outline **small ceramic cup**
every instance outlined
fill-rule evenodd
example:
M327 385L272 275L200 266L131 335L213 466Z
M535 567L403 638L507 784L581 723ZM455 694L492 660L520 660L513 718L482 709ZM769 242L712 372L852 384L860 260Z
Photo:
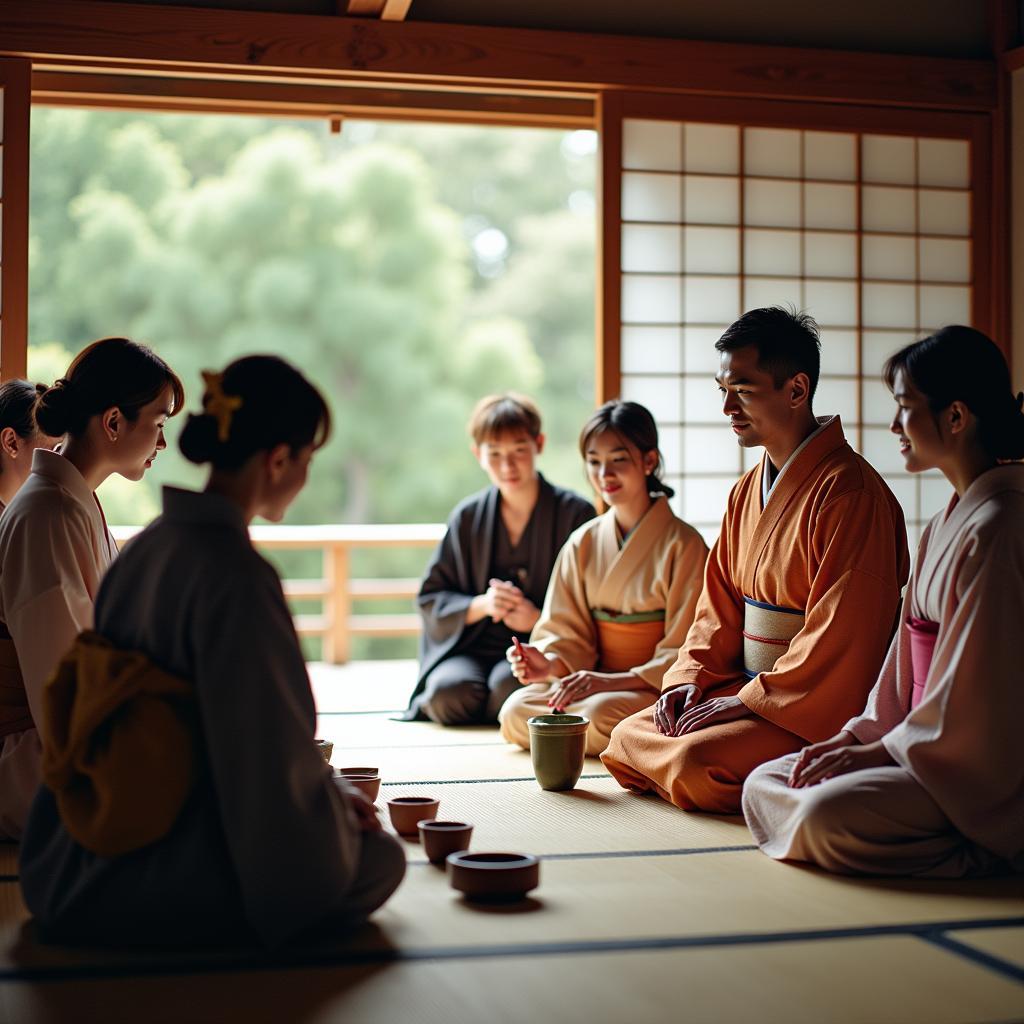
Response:
M480 853L458 852L450 855L446 861L447 871L452 888L463 893L468 900L485 902L504 902L518 900L539 885L539 860L532 855L513 853Z
M340 776L348 776L352 775L361 776L366 775L379 777L380 773L378 767L344 767L335 769Z
M349 774L340 777L346 782L363 792L372 802L376 800L380 790L381 782L379 775L361 775Z
M391 822L396 831L402 836L415 836L417 832L417 826L420 821L435 818L439 807L439 800L430 797L420 796L410 796L393 798L387 801Z
M315 742L318 749L321 753L325 761L329 763L333 752L334 746L333 742L325 739L316 739Z
M582 773L585 758L586 736L589 720L586 716L566 714L534 716L528 719L531 758L536 778L543 790L560 791L573 789Z
M471 824L433 819L420 821L418 827L421 841L428 859L432 863L441 863L451 853L468 850L473 828Z

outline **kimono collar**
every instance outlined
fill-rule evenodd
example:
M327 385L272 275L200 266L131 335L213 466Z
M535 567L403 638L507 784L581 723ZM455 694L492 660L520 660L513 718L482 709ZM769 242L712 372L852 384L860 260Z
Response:
M839 416L818 417L819 427L792 453L766 490L766 479L768 475L768 456L766 451L761 462L761 485L763 500L763 507L768 505L768 499L774 496L781 496L782 492L792 489L791 485L798 487L807 473L825 457L844 445L846 441ZM781 486L784 475L786 479L786 487Z
M664 536L670 522L675 517L666 497L660 496L654 500L644 515L627 538L621 549L618 546L618 534L614 518L614 512L611 508L600 517L597 537L601 564L604 568L604 576L594 597L593 607L606 608L615 607L615 602L637 570L649 556L655 544Z
M32 474L55 484L72 495L89 513L95 520L98 528L105 530L102 514L97 498L79 471L67 458L48 449L39 448L33 452L32 467Z
M983 473L972 482L961 498L954 493L938 525L940 530L951 526L958 530L969 516L989 499L998 493L1009 491L1024 493L1024 464L1015 463L999 465Z
M770 470L774 468L770 462L766 451L763 459L762 484L762 507L767 503L771 490L787 470L810 443L828 426L832 419L838 419L838 417L823 417L818 419L819 426L796 448L783 465L777 469L773 477Z
M186 490L171 486L164 486L162 491L163 511L163 520L169 522L202 525L216 525L232 527L248 535L248 531L241 508L234 502L220 495Z

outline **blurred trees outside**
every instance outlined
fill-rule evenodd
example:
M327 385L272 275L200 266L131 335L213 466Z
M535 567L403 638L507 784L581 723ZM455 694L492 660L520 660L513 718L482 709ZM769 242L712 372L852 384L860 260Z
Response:
M595 242L594 189L596 136L590 132L352 121L336 136L321 122L213 116L104 112L36 107L32 121L29 375L48 382L63 373L73 354L94 338L119 334L150 344L183 377L189 410L198 407L202 368L219 368L241 353L274 352L294 362L322 388L332 405L336 428L286 521L300 523L440 522L458 499L487 483L468 451L464 424L476 399L489 391L521 389L539 400L549 441L540 469L558 483L585 490L574 438L593 404ZM140 525L157 514L162 482L199 486L204 475L176 452L183 415L168 424L168 447L140 485L112 477L99 491L110 522ZM401 561L398 571L415 576L424 562L423 551ZM388 574L386 565L356 566L359 573Z

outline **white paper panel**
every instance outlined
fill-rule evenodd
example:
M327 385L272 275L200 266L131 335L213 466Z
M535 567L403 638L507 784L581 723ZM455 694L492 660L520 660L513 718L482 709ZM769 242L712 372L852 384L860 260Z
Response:
M857 274L857 235L851 234L805 232L804 237L805 254L804 259L804 274L813 277L828 277L855 278Z
M864 186L862 190L862 225L864 231L905 232L912 233L916 231L916 216L913 190L898 188L891 188Z
M920 322L922 329L933 330L952 324L960 324L971 325L971 291L969 287L953 286L922 285L920 289Z
M966 188L970 187L969 143L963 140L929 139L923 138L919 140L918 180L921 185L940 186L956 188Z
M682 126L679 122L651 120L627 119L623 121L623 167L628 169L677 171L682 169Z
M922 476L920 482L920 506L919 515L921 519L927 520L946 508L953 494L953 488L945 477L935 478L928 476Z
M740 269L739 248L739 229L726 227L687 226L684 230L684 249L685 269L692 273L711 273L737 275Z
M651 326L647 327L623 326L621 336L621 368L624 373L681 373L683 369L682 329L678 327Z
M749 277L744 280L743 311L771 306L790 306L798 310L803 308L804 300L801 278L755 278Z
M801 223L801 183L794 182L746 179L744 183L745 187L744 211L745 223L754 226L800 227Z
M897 351L919 338L917 331L884 331L864 330L862 334L862 373L866 376L880 378L886 360Z
M862 285L862 323L869 327L915 328L917 324L916 289L914 285L866 283Z
M630 375L622 374L622 395L624 399L640 403L648 409L659 423L680 423L682 416L680 382L678 377L661 377Z
M863 454L876 470L884 474L898 474L904 470L904 459L900 452L898 439L884 427L870 427L866 426L862 428L863 434Z
M686 475L682 489L684 519L689 522L710 523L720 523L724 515L729 493L736 481L729 479Z
M918 518L918 481L911 474L895 474L884 477L884 481L892 492L903 509L905 517Z
M799 276L802 272L801 245L801 233L797 231L751 229L744 232L744 273L749 274L762 274L778 276Z
M809 179L821 179L847 181L855 181L857 164L856 149L857 137L853 134L847 133L806 131L804 135L804 176Z
M862 415L864 423L879 426L886 426L892 422L897 410L897 406L887 385L882 381L880 372L876 374L866 371L862 383Z
M857 226L857 199L856 186L807 183L804 186L804 226L808 228L855 230Z
M862 139L861 172L862 181L911 185L915 183L915 139L906 137L894 136L864 135Z
M820 331L821 349L821 372L831 374L856 374L858 366L858 344L856 331L850 330L824 329Z
M740 220L739 179L707 177L696 175L686 175L684 179L684 209L686 222L692 224L737 225Z
M687 423L719 424L728 429L725 417L722 412L722 397L712 375L686 376L684 380L683 399Z
M747 175L796 178L801 177L801 132L796 130L761 128L745 128L744 133L744 170Z
M819 380L813 403L816 415L839 415L844 425L849 427L856 423L858 418L855 382L849 380L823 377Z
M720 533L720 522L714 525L704 524L690 524L695 526L709 549L713 547ZM682 518L682 501L680 496L678 508L673 504L673 509L676 510L676 515Z
M814 279L807 279L804 283L804 307L822 326L835 327L855 326L858 322L857 311L857 287L855 282L843 282Z
M683 432L684 447L683 462L684 471L688 474L703 472L708 473L738 473L740 462L738 455L736 438L724 417L718 427L686 427Z
M628 172L622 174L622 220L630 221L679 222L682 214L682 197L681 178L673 175L657 175Z
M684 143L684 163L687 171L701 173L739 174L739 136L740 130L738 126L695 123L685 124Z
M713 376L718 372L720 364L720 354L714 346L729 325L724 323L719 326L699 327L689 327L684 328L685 369L687 373Z
M682 271L682 228L677 225L642 225L625 223L622 227L621 250L622 270L628 272L666 272L677 273Z
M916 243L915 237L894 235L888 236L864 234L862 241L862 275L868 279L899 280L913 280L917 278Z
M918 189L919 231L923 234L941 234L965 236L971 234L970 192L939 191Z
M920 262L919 278L924 281L955 282L969 282L971 277L970 262L970 241L954 239L920 239L919 246Z
M734 277L687 277L685 285L685 320L690 323L706 324L729 323L739 315L739 280Z
M679 323L682 317L681 291L682 283L680 277L659 277L629 274L624 274L622 278L621 318L624 323Z
M678 474L682 466L682 446L683 428L672 426L667 427L659 427L659 446L665 469L663 478L667 479L669 475Z

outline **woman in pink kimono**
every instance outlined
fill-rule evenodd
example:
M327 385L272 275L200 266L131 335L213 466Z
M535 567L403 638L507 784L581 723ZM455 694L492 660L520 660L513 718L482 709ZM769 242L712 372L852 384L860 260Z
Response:
M0 746L0 839L18 839L40 780L40 745L36 725L40 719L42 686L80 630L91 627L94 601L101 579L117 552L95 490L114 473L138 481L165 445L162 426L183 404L183 386L168 365L150 349L123 338L108 338L92 343L75 358L65 375L40 395L33 414L45 441L32 451L31 472L0 518L0 629L4 709ZM60 453L50 450L60 437L65 438ZM4 461L4 476L16 464Z
M1024 465L1006 463L1024 458L1024 396L1012 394L1006 360L990 338L970 328L953 325L898 352L887 362L885 376L898 406L892 425L909 473L940 469L956 492L925 530L890 651L864 711L832 738L762 766L749 777L743 791L743 812L762 851L775 858L810 862L839 873L955 877L1024 869L1024 760L1020 755L1020 724L1024 717L1024 689L1020 685L1019 636L1024 617Z

